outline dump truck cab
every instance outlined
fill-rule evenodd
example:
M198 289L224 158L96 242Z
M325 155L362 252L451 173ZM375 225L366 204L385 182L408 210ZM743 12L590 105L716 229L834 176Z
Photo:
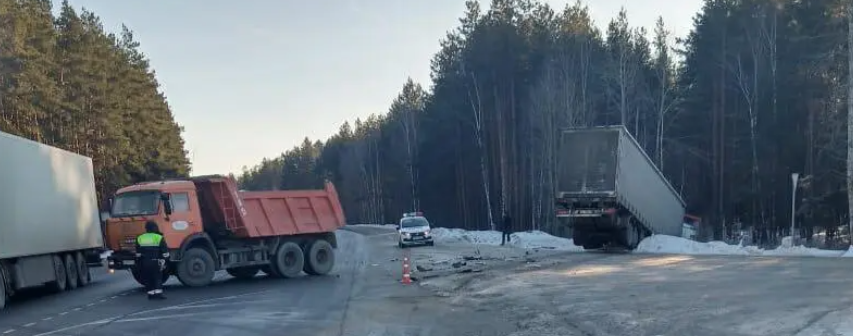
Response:
M196 234L203 232L195 185L189 181L164 181L158 182L143 183L120 189L112 200L110 217L107 221L108 246L114 253L124 251L134 252L135 238L145 232L145 222L150 221L156 222L170 249L174 249L180 247L187 237Z
M171 261L178 261L189 237L198 236L201 240L204 236L195 183L185 180L142 183L123 188L117 191L111 202L111 209L106 225L107 246L112 252L108 259L109 269L130 270L134 277L141 282L141 273L136 269L135 254L135 246L136 238L145 232L145 222L154 221L163 235L171 252ZM173 270L167 270L164 274L164 282L168 279Z

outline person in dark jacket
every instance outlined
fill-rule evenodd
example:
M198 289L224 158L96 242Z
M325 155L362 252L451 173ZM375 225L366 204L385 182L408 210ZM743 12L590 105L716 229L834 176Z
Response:
M165 268L165 264L169 257L169 252L168 247L163 236L159 231L157 224L153 221L148 221L145 225L146 233L137 237L136 244L136 252L137 262L149 299L165 299L162 288L162 273Z
M501 246L505 245L505 243L509 243L511 239L512 227L511 218L508 213L507 215L506 212L503 217L501 228L502 228L502 241Z

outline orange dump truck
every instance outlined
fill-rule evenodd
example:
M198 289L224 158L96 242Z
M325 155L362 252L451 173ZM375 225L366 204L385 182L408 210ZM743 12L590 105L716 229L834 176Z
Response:
M152 220L157 223L171 252L170 260L163 275L164 283L173 274L186 286L205 286L212 282L216 270L224 270L237 278L251 278L261 271L276 277L295 277L304 272L310 275L322 275L331 271L335 262L334 249L338 247L334 231L346 224L335 187L327 181L324 190L239 191L233 178L218 176L195 177L185 180L174 180L142 183L120 189L111 201L112 209L106 227L107 247L114 252L107 258L110 269L129 269L137 281L142 283L134 261L136 236L143 234L146 221Z

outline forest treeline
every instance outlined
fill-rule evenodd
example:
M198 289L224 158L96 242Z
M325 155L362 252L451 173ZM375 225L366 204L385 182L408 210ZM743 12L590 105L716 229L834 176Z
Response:
M704 227L717 238L741 228L753 228L759 235L774 236L790 225L792 171L803 175L796 207L798 225L805 235L818 226L832 230L847 223L846 171L847 21L845 0L706 0L688 36L674 44L662 19L652 31L631 26L624 10L601 31L591 19L587 5L578 2L559 9L531 0L492 0L488 8L470 0L457 28L447 34L431 63L432 87L426 88L409 80L387 112L341 125L339 133L324 141L305 140L303 144L243 172L240 181L245 189L316 188L327 178L337 185L349 223L393 223L404 212L418 208L439 226L484 229L505 211L516 219L516 229L556 230L553 204L558 132L564 127L621 124L627 127L686 200L689 212L702 217Z
M130 30L124 27L118 35L106 32L98 16L85 9L78 12L64 0L57 16L53 15L51 0L0 0L0 131L23 137L91 157L95 166L96 184L102 204L116 188L144 180L184 176L189 173L190 165L181 135L182 129L175 121L165 96L160 90L154 73Z

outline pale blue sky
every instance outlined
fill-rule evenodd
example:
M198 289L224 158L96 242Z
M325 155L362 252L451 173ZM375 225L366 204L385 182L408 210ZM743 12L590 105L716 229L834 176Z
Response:
M264 157L274 157L298 143L305 137L324 139L336 132L342 122L376 113L384 113L409 76L429 87L429 62L446 31L454 29L464 10L464 0L336 0L291 1L279 0L225 1L221 0L139 1L95 0L69 0L75 8L85 7L99 15L108 30L117 32L122 22L131 28L152 65L173 109L176 119L186 130L184 134L195 174L238 173L242 167L255 165ZM672 31L679 36L685 35L692 25L692 18L701 6L702 0L589 0L589 5L597 24L602 27L625 5L631 23L652 29L657 16L662 16ZM562 8L569 0L546 0L555 7Z

